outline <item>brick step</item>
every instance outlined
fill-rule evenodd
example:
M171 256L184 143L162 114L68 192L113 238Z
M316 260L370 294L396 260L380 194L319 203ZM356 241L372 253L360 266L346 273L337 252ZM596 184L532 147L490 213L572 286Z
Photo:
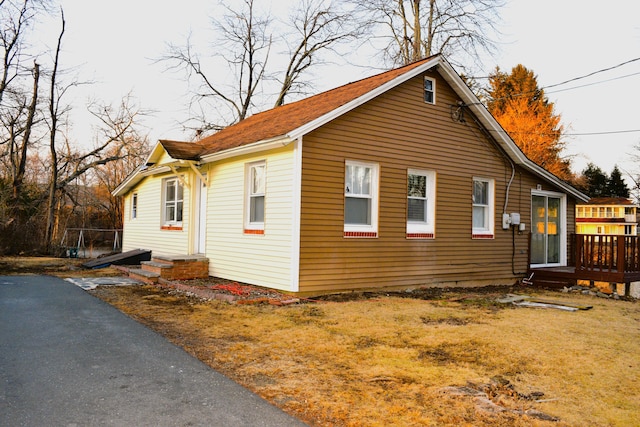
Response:
M153 272L141 269L130 269L128 272L129 277L136 280L149 284L157 284L160 278L160 274Z
M209 261L206 257L195 255L174 255L170 256L153 256L151 261L145 261L141 262L141 270L156 274L161 278L167 280L182 280L206 278L209 277Z
M151 272L156 273L162 277L162 269L169 269L173 268L173 263L168 263L153 261L142 261L140 264L142 270Z

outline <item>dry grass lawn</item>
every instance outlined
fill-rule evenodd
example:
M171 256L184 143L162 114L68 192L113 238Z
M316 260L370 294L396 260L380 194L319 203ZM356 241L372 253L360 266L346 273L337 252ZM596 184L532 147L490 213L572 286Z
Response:
M640 426L640 304L552 292L538 292L549 299L593 305L592 310L573 312L550 309L516 308L495 303L496 293L452 290L431 301L380 294L371 298L342 302L311 302L283 307L239 305L216 301L204 301L149 286L112 288L106 287L96 289L96 295L154 329L201 360L308 423L317 426Z
M573 312L550 309L519 308L494 302L505 290L449 290L426 299L402 298L402 294L382 294L341 302L320 301L286 306L230 304L218 301L206 301L182 294L144 286L98 287L93 294L159 332L196 357L312 426L640 426L640 303L633 301L617 301L589 296L529 290L525 292L556 300L592 305L592 310ZM119 275L115 269L77 270L79 260L0 258L0 274L46 273L62 276Z

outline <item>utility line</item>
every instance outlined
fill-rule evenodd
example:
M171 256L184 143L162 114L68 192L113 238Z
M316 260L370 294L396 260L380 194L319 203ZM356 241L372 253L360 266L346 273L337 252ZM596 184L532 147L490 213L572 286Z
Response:
M640 61L640 57L638 57L607 68L601 69L582 76L577 77L555 84L544 86L539 89L546 89L563 85L568 83L586 78L597 74L615 69L625 65L636 61Z
M575 89L586 87L598 84L621 79L634 76L640 74L640 72L636 72L636 73L629 74L609 79L599 81L585 84L577 86L573 86L568 88L555 90L547 92L545 93L548 94L557 93Z

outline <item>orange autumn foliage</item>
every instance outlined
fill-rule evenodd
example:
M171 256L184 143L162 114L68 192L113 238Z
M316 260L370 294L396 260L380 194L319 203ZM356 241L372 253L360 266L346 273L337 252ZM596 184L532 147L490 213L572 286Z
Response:
M528 158L560 178L569 181L573 181L573 175L570 168L571 164L570 160L561 156L566 144L562 139L564 127L561 123L561 116L554 113L554 104L548 101L543 90L538 87L537 79L533 72L520 64L512 69L511 74L503 73L498 68L490 78L490 84L488 109L507 133L519 147Z

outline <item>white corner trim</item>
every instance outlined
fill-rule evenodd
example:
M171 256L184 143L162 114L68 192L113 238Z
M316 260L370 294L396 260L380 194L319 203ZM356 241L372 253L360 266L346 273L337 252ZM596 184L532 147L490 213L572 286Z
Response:
M300 257L301 209L302 153L303 139L301 135L294 141L293 168L292 191L292 207L291 230L292 235L291 242L291 264L290 268L291 274L291 279L290 283L292 292L299 292Z

